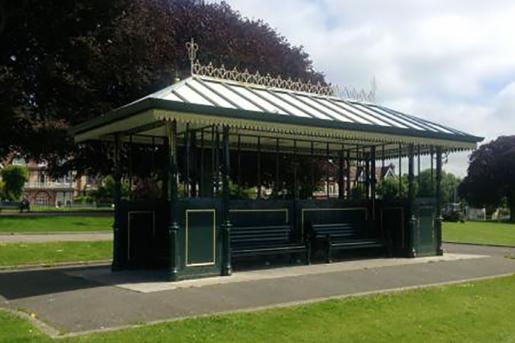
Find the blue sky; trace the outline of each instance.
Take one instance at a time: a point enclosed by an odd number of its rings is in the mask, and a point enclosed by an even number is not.
[[[359,88],[369,88],[371,79],[375,77],[378,85],[377,102],[484,137],[488,141],[500,135],[515,134],[515,2],[504,0],[393,0],[389,1],[355,0],[227,0],[229,4],[245,16],[257,19],[262,19],[276,29],[294,45],[302,45],[312,58],[316,69],[324,73],[329,81],[335,84]],[[444,168],[463,177],[466,173],[468,152],[452,155]]]

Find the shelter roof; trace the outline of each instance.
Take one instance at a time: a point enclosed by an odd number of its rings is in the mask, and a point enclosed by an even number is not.
[[[475,148],[482,138],[432,121],[364,100],[354,100],[334,95],[330,87],[299,82],[255,74],[243,73],[210,66],[202,66],[197,63],[192,65],[192,76],[106,114],[72,128],[76,141],[109,139],[114,133],[158,137],[166,137],[164,126],[166,121],[177,120],[180,132],[187,126],[192,129],[214,125],[227,125],[234,128],[233,132],[243,133],[254,132],[265,133],[272,138],[286,138],[315,137],[345,144],[365,145],[371,142],[389,144],[389,151],[397,144],[416,144],[424,147],[421,153],[428,153],[431,145],[441,146],[450,151]]]

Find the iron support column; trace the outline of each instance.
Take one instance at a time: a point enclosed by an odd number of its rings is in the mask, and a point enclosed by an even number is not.
[[[441,189],[442,173],[442,148],[437,146],[436,151],[436,193],[435,197],[436,202],[435,217],[435,225],[437,245],[437,255],[443,255],[442,240],[442,220],[443,220],[441,211],[442,195]]]
[[[121,249],[121,217],[120,209],[121,199],[121,177],[122,175],[120,162],[121,150],[121,137],[117,133],[114,140],[113,159],[113,177],[114,181],[113,202],[115,207],[114,210],[113,237],[113,254],[112,269],[113,271],[120,270],[122,266],[121,259],[122,252]]]
[[[326,195],[329,200],[330,196],[330,190],[329,186],[330,182],[330,170],[329,166],[330,154],[330,147],[328,142],[326,145],[326,182],[325,180],[326,186]]]
[[[257,140],[257,199],[261,199],[262,195],[262,190],[261,171],[261,137],[258,137]]]
[[[403,194],[402,189],[403,188],[402,185],[402,146],[403,145],[399,144],[399,155],[398,166],[399,190],[399,199],[402,199]]]
[[[229,212],[230,192],[229,188],[230,168],[229,134],[229,126],[223,126],[223,153],[222,176],[223,198],[223,219],[222,230],[223,234],[222,257],[223,255],[222,264],[222,276],[228,276],[232,274],[231,257],[231,248],[230,243],[231,225],[229,217]]]
[[[410,240],[410,244],[409,257],[416,257],[416,241],[415,239],[416,235],[417,223],[417,219],[415,211],[415,189],[414,166],[414,145],[410,144],[408,147],[408,206],[410,215],[409,224],[410,232],[409,236]]]
[[[365,191],[366,195],[365,197],[367,200],[370,199],[370,195],[371,171],[370,165],[371,155],[370,153],[366,153],[364,154],[365,162]]]
[[[338,179],[338,199],[343,200],[345,195],[345,191],[344,168],[344,148],[342,145],[342,149],[339,154],[339,158]]]
[[[350,148],[347,152],[346,159],[346,187],[345,185],[346,191],[346,198],[349,199],[351,198],[351,165]]]
[[[276,196],[278,199],[281,188],[280,185],[280,158],[280,142],[278,137],[276,140],[275,162],[275,182],[274,184]]]
[[[166,123],[166,128],[169,147],[169,175],[168,180],[169,184],[168,186],[169,194],[168,196],[170,217],[168,227],[170,254],[169,279],[175,282],[178,278],[179,253],[178,242],[178,235],[179,227],[177,221],[178,216],[177,209],[177,179],[178,175],[177,156],[177,125],[175,119],[174,121]]]
[[[294,160],[293,165],[294,188],[294,199],[297,200],[299,199],[299,192],[298,182],[297,178],[298,178],[297,172],[298,174],[297,166],[298,168],[297,157],[297,142],[295,139],[293,142],[294,146],[293,159]]]
[[[372,217],[375,222],[376,216],[376,182],[377,184],[376,175],[376,148],[377,147],[373,146],[370,149],[370,166],[371,172],[370,183],[370,187],[372,206]]]

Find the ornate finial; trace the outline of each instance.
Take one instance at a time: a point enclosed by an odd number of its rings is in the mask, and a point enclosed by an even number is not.
[[[196,43],[195,42],[194,38],[192,37],[190,41],[185,44],[188,52],[188,57],[190,61],[191,68],[191,72],[193,75],[194,68],[194,64],[197,58],[197,52],[199,48],[198,44]]]

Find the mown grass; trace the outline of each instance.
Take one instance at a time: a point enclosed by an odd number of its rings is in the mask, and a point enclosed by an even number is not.
[[[0,244],[0,268],[13,267],[27,265],[46,265],[50,266],[58,263],[67,262],[90,261],[106,260],[112,257],[112,242],[108,241],[101,241],[99,242],[62,242],[40,243],[18,243]]]
[[[102,216],[98,217],[88,216],[41,216],[13,217],[0,217],[0,234],[19,233],[36,233],[59,232],[77,232],[100,231],[108,231],[112,230],[113,219],[112,216]]]
[[[483,244],[500,245],[515,246],[515,224],[492,222],[471,222],[459,223],[443,222],[443,241],[449,242]]]
[[[515,342],[515,276],[504,278],[429,289],[409,291],[397,294],[335,300],[295,307],[262,311],[251,313],[214,316],[89,335],[64,339],[58,342],[129,342],[328,342]],[[26,321],[9,314],[0,312],[0,342],[51,342],[52,340],[29,325]]]

